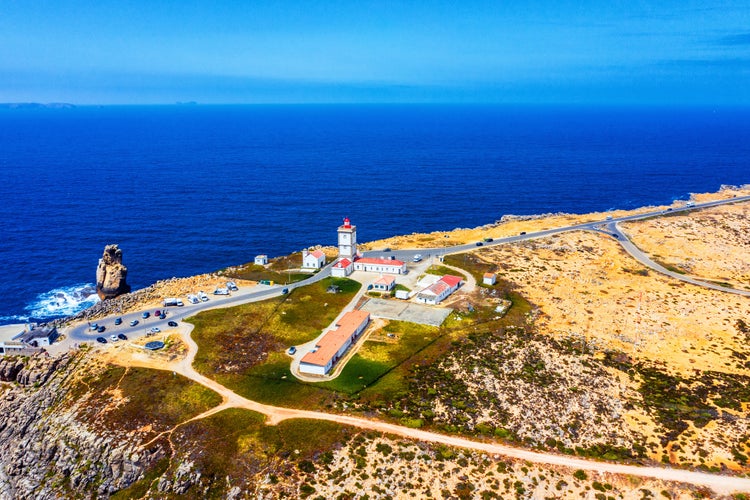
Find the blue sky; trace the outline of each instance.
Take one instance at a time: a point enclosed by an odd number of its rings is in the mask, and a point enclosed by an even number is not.
[[[595,104],[750,105],[750,0],[742,1],[531,1],[425,1],[397,2],[313,1],[180,2],[148,1],[4,1],[0,3],[0,102],[59,101],[87,104],[200,102],[205,103],[305,102],[457,102]]]

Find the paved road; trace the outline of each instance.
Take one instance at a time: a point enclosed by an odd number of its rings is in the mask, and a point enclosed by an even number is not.
[[[622,247],[635,259],[644,265],[666,275],[684,282],[703,287],[724,292],[750,297],[750,291],[731,288],[693,278],[667,269],[652,260],[632,243],[625,233],[618,227],[617,223],[610,223],[606,225],[606,230],[611,234],[615,235]]]
[[[229,296],[209,295],[209,301],[196,304],[187,304],[181,307],[174,306],[168,307],[155,307],[148,310],[150,317],[145,319],[141,316],[145,310],[138,311],[119,316],[115,315],[96,321],[98,325],[106,326],[106,332],[100,333],[90,330],[88,323],[84,323],[65,332],[68,338],[74,342],[84,342],[93,341],[100,336],[105,338],[109,342],[110,335],[125,334],[129,339],[146,336],[151,328],[157,327],[164,331],[173,328],[168,326],[169,321],[177,321],[209,309],[221,307],[228,307],[263,300],[282,295],[284,289],[290,290],[316,282],[330,276],[331,263],[317,273],[304,280],[288,285],[258,285],[251,287],[243,288]],[[162,320],[153,315],[157,309],[166,313],[166,318]],[[115,325],[114,322],[117,317],[122,318],[122,325]],[[138,324],[132,327],[129,325],[132,320],[138,320]]]
[[[166,319],[162,320],[152,317],[143,321],[141,315],[143,311],[134,312],[122,316],[123,324],[119,326],[114,325],[115,315],[97,322],[107,328],[106,332],[100,333],[89,331],[87,323],[70,329],[66,333],[71,340],[76,342],[93,341],[100,335],[108,339],[111,334],[125,333],[128,337],[138,337],[146,335],[147,331],[154,327],[164,330],[168,329],[167,321],[177,321],[205,310],[218,307],[227,307],[267,299],[281,294],[284,288],[293,289],[319,281],[330,276],[332,264],[330,264],[309,278],[293,284],[269,286],[259,285],[236,292],[231,296],[211,296],[208,302],[180,307],[168,307]],[[482,242],[482,246],[494,246],[539,238],[570,231],[585,230],[608,232],[613,235],[617,234],[617,239],[626,251],[643,264],[661,273],[686,282],[716,290],[750,296],[750,292],[728,288],[684,276],[670,271],[655,263],[636,247],[616,225],[620,222],[639,220],[670,213],[676,213],[727,204],[750,201],[750,196],[745,196],[696,204],[691,207],[683,207],[665,210],[660,210],[617,218],[594,221],[497,239],[491,242]],[[410,263],[417,252],[425,257],[458,253],[477,249],[478,245],[474,243],[447,247],[411,249],[405,249],[392,251],[376,250],[364,252],[364,256],[373,257],[396,258]],[[135,319],[139,320],[137,327],[130,327],[129,322]],[[606,226],[607,230],[601,228]]]

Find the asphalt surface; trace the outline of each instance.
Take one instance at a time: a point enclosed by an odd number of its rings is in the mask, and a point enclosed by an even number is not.
[[[410,263],[416,254],[421,254],[425,259],[434,256],[440,256],[539,238],[570,231],[583,230],[597,231],[609,234],[618,241],[629,254],[647,267],[676,279],[696,285],[716,290],[750,296],[750,292],[728,288],[688,277],[668,270],[653,261],[636,247],[616,225],[620,222],[642,220],[652,217],[684,212],[722,205],[750,201],[750,196],[745,196],[703,203],[697,203],[693,206],[654,211],[635,215],[595,221],[495,239],[491,242],[472,243],[448,247],[393,250],[376,250],[364,252],[363,256],[399,259]],[[71,340],[77,342],[93,341],[100,336],[110,342],[109,335],[123,333],[130,339],[145,336],[152,327],[158,327],[163,332],[169,330],[168,321],[178,321],[202,311],[218,307],[225,307],[258,301],[281,295],[284,288],[292,290],[321,280],[331,275],[332,262],[311,277],[293,284],[268,286],[262,285],[241,289],[229,296],[210,295],[208,301],[197,304],[186,304],[182,307],[158,307],[149,310],[151,316],[146,319],[141,318],[143,310],[122,315],[122,325],[114,325],[115,316],[96,321],[98,325],[105,325],[106,331],[102,333],[91,331],[86,323],[70,329],[66,333]],[[156,309],[166,310],[166,318],[162,320],[153,316]],[[129,326],[130,321],[138,319],[139,324],[133,327]]]

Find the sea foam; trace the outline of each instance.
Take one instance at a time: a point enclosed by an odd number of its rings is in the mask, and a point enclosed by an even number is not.
[[[100,301],[94,285],[89,283],[79,284],[57,288],[38,295],[35,299],[23,309],[28,313],[28,317],[41,320],[57,318],[76,314],[79,312],[92,306]]]

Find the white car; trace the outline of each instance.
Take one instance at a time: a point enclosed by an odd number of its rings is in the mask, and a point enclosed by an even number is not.
[[[422,255],[420,254],[415,254],[413,258],[413,262],[420,262],[422,259]]]
[[[161,332],[160,328],[156,327],[152,327],[150,330],[150,333],[153,334],[159,333]]]
[[[114,335],[110,335],[110,340],[113,342],[117,342],[119,340],[117,336],[113,334]]]
[[[206,302],[210,299],[209,298],[205,292],[201,291],[199,291],[197,295],[198,295],[198,297],[201,301]]]

